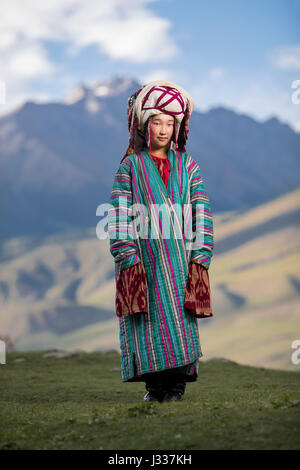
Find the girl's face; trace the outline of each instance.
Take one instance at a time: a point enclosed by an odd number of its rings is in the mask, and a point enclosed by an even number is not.
[[[151,140],[151,148],[158,149],[167,148],[170,141],[172,137],[174,128],[174,117],[167,114],[156,114],[150,118]]]

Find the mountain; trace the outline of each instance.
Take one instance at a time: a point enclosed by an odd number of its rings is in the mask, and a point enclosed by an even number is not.
[[[108,83],[110,92],[107,96],[98,96],[100,87],[96,85],[91,89],[82,86],[73,91],[73,95],[66,98],[66,103],[37,104],[29,101],[17,111],[0,119],[0,148],[2,219],[6,223],[1,229],[2,238],[23,235],[37,235],[38,237],[76,227],[80,228],[94,226],[96,222],[96,209],[99,204],[108,200],[110,187],[113,180],[113,172],[122,153],[124,154],[128,139],[125,122],[121,115],[126,113],[127,94],[133,92],[139,85],[132,81],[115,79]],[[92,106],[92,102],[98,105],[97,110]]]
[[[126,113],[127,99],[141,85],[130,77],[117,77],[104,81],[98,80],[88,85],[81,82],[62,102],[38,104],[30,100],[17,110],[0,118],[0,213],[1,221],[0,238],[4,241],[12,237],[31,236],[39,243],[49,235],[75,229],[80,230],[96,226],[99,220],[96,216],[96,209],[99,204],[108,201],[115,171],[128,146],[128,135]],[[210,196],[213,212],[233,211],[244,211],[291,191],[299,186],[300,135],[296,134],[287,124],[281,122],[275,117],[261,123],[250,117],[222,107],[216,107],[205,113],[194,111],[190,121],[190,131],[187,150],[198,163],[201,169],[205,186]]]
[[[214,219],[215,237],[215,252],[210,269],[213,317],[199,321],[200,338],[205,358],[224,356],[244,364],[290,369],[296,367],[290,362],[291,346],[299,327],[300,289],[299,265],[300,251],[299,230],[300,190],[296,190],[241,213],[237,211],[216,214]],[[43,349],[53,347],[66,349],[79,348],[89,351],[119,347],[118,320],[115,314],[115,286],[113,258],[110,253],[108,240],[97,240],[93,229],[83,231],[51,235],[36,245],[35,239],[23,237],[5,242],[4,249],[5,260],[0,265],[0,333],[10,337],[17,350]]]

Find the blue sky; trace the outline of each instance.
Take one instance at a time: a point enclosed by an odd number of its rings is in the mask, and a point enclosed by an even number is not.
[[[63,100],[79,82],[89,83],[95,80],[105,80],[117,75],[130,76],[143,83],[159,78],[175,81],[191,93],[198,109],[204,111],[214,106],[225,106],[238,112],[248,114],[258,120],[264,120],[274,115],[300,132],[300,91],[291,86],[300,87],[300,0],[83,0],[46,0],[40,3],[33,0],[2,0],[0,7],[0,38],[1,82],[5,84],[5,99],[0,106],[1,114],[9,111],[29,99],[39,101]]]

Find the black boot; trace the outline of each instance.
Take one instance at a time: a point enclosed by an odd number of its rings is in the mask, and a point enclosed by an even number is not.
[[[162,374],[155,374],[155,373],[150,376],[146,380],[146,388],[147,392],[145,396],[144,397],[144,401],[148,402],[159,401],[157,402],[162,402],[165,394],[164,383],[163,379]]]
[[[170,374],[167,379],[166,383],[165,384],[165,388],[166,392],[164,397],[164,401],[181,401],[183,397],[185,390],[186,386],[186,382],[184,377],[183,375],[175,374]]]

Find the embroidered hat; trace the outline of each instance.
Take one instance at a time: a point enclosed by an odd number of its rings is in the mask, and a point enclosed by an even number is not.
[[[174,151],[179,150],[185,152],[185,145],[189,131],[188,127],[190,116],[194,108],[193,100],[190,94],[184,89],[175,83],[163,80],[158,80],[145,85],[136,91],[128,100],[127,114],[129,135],[129,146],[123,158],[136,151],[141,150],[144,145],[146,139],[148,147],[150,147],[150,117],[161,113],[168,114],[174,117]],[[148,122],[148,129],[144,128]]]

